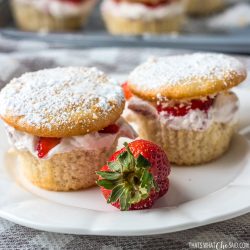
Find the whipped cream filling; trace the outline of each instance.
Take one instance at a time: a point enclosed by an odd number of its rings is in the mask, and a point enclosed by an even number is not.
[[[119,126],[119,130],[117,133],[111,134],[95,132],[90,133],[82,136],[78,136],[66,137],[62,138],[60,143],[52,149],[49,152],[43,159],[49,159],[57,154],[65,153],[80,149],[83,150],[90,151],[102,149],[109,149],[119,137],[127,137],[134,140],[137,136],[132,127],[126,122],[121,118],[115,123]],[[6,130],[7,130],[10,143],[17,149],[21,151],[28,151],[34,156],[38,159],[38,153],[36,149],[37,144],[39,139],[39,137],[31,135],[27,133],[19,131],[12,127],[5,124]]]
[[[238,97],[232,92],[228,92],[226,93],[221,93],[216,96],[213,104],[207,112],[202,111],[198,109],[190,110],[186,115],[182,116],[175,116],[171,115],[166,112],[161,112],[159,113],[154,105],[137,97],[132,97],[128,102],[128,108],[135,112],[148,117],[150,119],[158,119],[164,124],[170,128],[177,130],[187,130],[202,131],[207,129],[214,123],[234,124],[237,123],[238,117],[237,115],[239,107]]]
[[[49,14],[55,17],[79,16],[80,15],[87,13],[91,10],[94,5],[96,0],[86,0],[80,3],[73,3],[69,1],[49,0],[13,0],[15,1],[24,4],[31,5],[37,9],[41,11]]]
[[[164,18],[168,16],[175,16],[184,13],[184,8],[181,2],[182,1],[175,1],[171,3],[163,4],[162,4],[153,8],[145,5],[141,3],[131,3],[123,1],[118,3],[113,0],[104,0],[101,6],[101,12],[109,14],[114,16],[121,17],[131,19],[138,19],[149,20],[160,19]]]

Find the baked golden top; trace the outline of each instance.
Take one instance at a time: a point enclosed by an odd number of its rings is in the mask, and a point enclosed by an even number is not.
[[[63,137],[81,135],[100,130],[114,122],[119,118],[124,108],[124,97],[121,87],[103,73],[94,68],[76,67],[63,68],[47,69],[31,73],[27,73],[18,78],[13,79],[0,93],[0,116],[6,123],[20,131],[43,137]]]
[[[234,58],[226,55],[213,53],[193,53],[195,54],[180,55],[156,58],[152,58],[139,66],[129,75],[128,81],[129,87],[134,94],[144,99],[153,101],[161,97],[165,97],[171,99],[188,99],[197,98],[217,93],[231,88],[241,83],[245,79],[247,74],[245,68],[241,62]]]

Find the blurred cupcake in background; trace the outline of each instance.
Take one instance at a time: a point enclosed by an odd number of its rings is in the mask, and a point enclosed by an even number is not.
[[[23,30],[30,31],[68,31],[80,29],[86,22],[90,13],[94,6],[96,0],[12,0],[12,5],[14,17],[18,26]]]
[[[165,33],[174,32],[178,32],[181,28],[184,21],[184,7],[182,1],[178,0],[104,0],[101,6],[101,11],[108,30],[110,33],[118,35],[120,34],[137,35],[148,33],[160,34]]]
[[[0,0],[0,27],[2,27],[9,24],[11,21],[11,15],[9,7],[9,1],[4,0]]]
[[[226,6],[225,1],[226,0],[184,0],[184,4],[186,9],[187,14],[196,16],[205,15],[211,14],[217,12],[221,10]]]

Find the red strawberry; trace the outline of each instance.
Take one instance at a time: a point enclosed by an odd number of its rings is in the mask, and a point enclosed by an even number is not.
[[[36,149],[38,153],[38,157],[41,158],[45,157],[52,148],[53,148],[60,143],[61,139],[59,138],[50,138],[40,137],[37,144]]]
[[[106,165],[102,167],[101,171],[97,172],[99,176],[97,183],[101,188],[101,190],[108,203],[109,203],[123,211],[126,210],[131,210],[146,209],[151,207],[157,199],[164,195],[168,191],[169,185],[168,175],[170,174],[170,165],[167,157],[164,151],[157,145],[151,142],[144,140],[137,140],[128,144],[124,143],[125,147],[113,154]]]
[[[116,134],[119,130],[120,129],[118,125],[114,124],[112,124],[108,126],[99,131],[99,133],[105,133],[112,134]]]
[[[127,100],[129,100],[133,95],[128,86],[128,83],[126,82],[122,84],[122,86],[126,101]]]
[[[208,96],[206,100],[202,100],[196,99],[192,100],[188,103],[176,103],[176,104],[172,106],[168,106],[164,107],[164,104],[159,104],[157,107],[158,112],[166,112],[171,115],[176,116],[185,116],[190,110],[194,110],[199,109],[199,110],[207,112],[210,107],[212,106],[214,99],[213,99],[209,97]]]
[[[175,106],[171,106],[163,107],[165,106],[161,104],[157,106],[157,109],[159,113],[162,112],[166,112],[171,115],[174,116],[185,116],[188,112],[191,109],[186,106],[182,106],[179,104],[173,105]]]
[[[214,101],[214,98],[207,97],[207,99],[205,100],[198,100],[200,99],[192,100],[191,103],[191,109],[197,109],[207,112],[208,110],[212,105]]]

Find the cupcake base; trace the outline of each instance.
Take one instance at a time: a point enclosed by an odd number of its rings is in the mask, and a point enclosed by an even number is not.
[[[13,0],[12,4],[13,14],[16,22],[19,28],[26,31],[56,31],[54,32],[70,31],[80,29],[86,22],[88,18],[88,12],[82,15],[66,17],[55,17],[47,13],[45,13],[37,9],[30,5],[17,2]]]
[[[116,149],[117,143],[114,143],[112,147],[108,150],[104,149],[92,151],[88,151],[80,150],[67,153],[54,155],[51,159],[46,160],[38,159],[29,152],[18,152],[19,160],[22,170],[27,178],[35,185],[42,188],[53,191],[65,191],[78,190],[88,188],[95,185],[97,178],[96,172],[104,165],[110,156],[114,153]]]
[[[186,8],[186,12],[190,15],[197,16],[206,15],[214,13],[223,9],[225,5],[224,0],[184,0],[184,4]]]
[[[169,128],[164,124],[155,119],[149,119],[142,115],[136,114],[136,118],[135,122],[137,123],[139,136],[144,139],[152,141],[159,145],[163,147],[167,154],[170,162],[179,165],[195,165],[209,162],[217,158],[227,151],[229,147],[232,136],[235,130],[235,126],[230,124],[214,123],[205,131],[177,130]]]
[[[107,13],[103,13],[103,18],[106,24],[108,30],[111,34],[118,35],[128,34],[129,35],[138,35],[147,33],[160,34],[180,31],[181,28],[184,21],[184,19],[183,15],[179,15],[175,16],[167,17],[163,19],[147,20],[142,20],[128,19],[121,17],[114,16]]]

